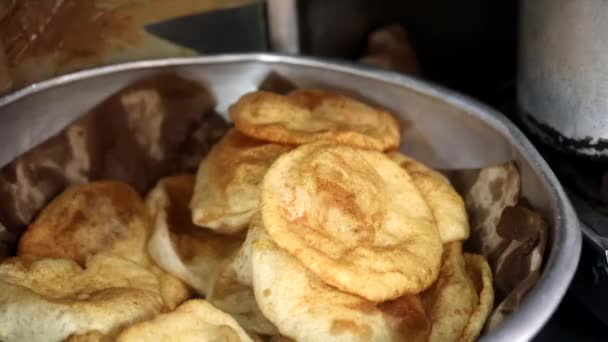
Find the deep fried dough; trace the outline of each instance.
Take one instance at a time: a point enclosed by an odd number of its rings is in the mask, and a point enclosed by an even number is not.
[[[242,238],[218,234],[206,229],[202,229],[194,225],[191,220],[191,215],[188,205],[192,196],[194,181],[194,175],[183,174],[169,177],[160,180],[157,185],[146,197],[146,204],[151,215],[154,219],[154,231],[149,241],[148,250],[152,259],[162,268],[166,271],[181,279],[202,295],[206,295],[211,281],[224,261],[237,251],[242,242]]]
[[[28,228],[19,241],[17,256],[34,259],[51,257],[70,258],[83,265],[90,256],[102,251],[110,251],[114,254],[136,262],[146,261],[145,245],[149,231],[149,219],[143,201],[137,192],[126,183],[115,181],[99,181],[70,187],[48,204]]]
[[[258,91],[244,95],[234,104],[230,108],[230,115],[237,129],[247,135],[258,139],[287,144],[305,144],[324,139],[363,148],[373,149],[381,151],[399,146],[400,134],[398,121],[388,112],[368,105],[348,97],[324,90],[295,90],[285,96],[268,92]]]
[[[416,294],[430,286],[436,279],[441,261],[442,245],[432,212],[418,191],[408,173],[383,154],[379,152],[358,149],[329,142],[319,142],[302,146],[280,157],[270,168],[264,179],[262,187],[261,213],[264,226],[275,242],[299,260],[318,277],[341,290],[359,295],[369,300],[380,301],[394,299],[406,294]]]
[[[291,149],[289,146],[261,141],[248,137],[232,129],[214,146],[209,154],[201,163],[197,172],[195,189],[191,204],[192,218],[195,224],[223,233],[235,233],[247,227],[251,217],[257,209],[259,201],[259,185],[268,168],[277,157]]]
[[[485,323],[492,311],[494,304],[494,290],[492,282],[492,272],[486,259],[481,255],[465,253],[464,256],[467,272],[473,281],[479,297],[478,305],[474,309],[471,315],[468,323],[459,341],[467,342],[476,340],[483,328]]]
[[[161,291],[167,308],[172,309],[189,297],[190,292],[182,282],[158,268],[150,259],[146,251],[146,244],[151,232],[149,216],[143,201],[137,192],[126,183],[115,181],[100,181],[70,187],[51,202],[28,228],[20,240],[18,248],[18,256],[28,259],[55,258],[69,258],[83,266],[89,258],[99,253],[105,253],[136,262],[149,270],[159,278]]]
[[[421,294],[422,299],[432,322],[432,329],[429,342],[457,341],[463,333],[469,322],[471,316],[479,301],[478,294],[474,284],[466,270],[461,242],[453,242],[444,246],[444,252],[442,258],[442,264],[438,279],[430,288]]]
[[[343,292],[325,283],[305,268],[299,261],[277,246],[263,228],[258,225],[253,225],[249,232],[253,239],[252,258],[253,282],[256,298],[262,311],[278,328],[282,335],[300,341],[425,341],[430,329],[430,323],[418,296],[405,296],[390,302],[379,305],[352,294]]]
[[[0,265],[0,340],[8,342],[13,341],[61,341],[69,336],[84,334],[91,331],[96,331],[104,335],[111,335],[125,326],[138,321],[151,318],[163,308],[163,300],[159,291],[159,282],[154,274],[136,263],[116,256],[98,254],[88,259],[85,270],[72,260],[66,259],[43,259],[30,262],[19,258],[9,259]]]
[[[443,243],[466,240],[469,235],[469,227],[468,218],[463,199],[454,189],[449,181],[445,176],[421,163],[398,152],[392,152],[387,154],[410,174],[416,186],[431,209],[436,220],[440,235]]]
[[[220,271],[211,283],[207,296],[207,300],[217,307],[233,316],[242,327],[248,331],[252,331],[264,335],[274,335],[278,333],[277,329],[263,314],[260,310],[255,298],[253,289],[251,255],[253,234],[247,234],[247,238],[237,253],[233,256],[230,259]],[[261,218],[258,211],[251,222],[258,222]]]
[[[231,342],[251,342],[253,341],[231,316],[219,310],[204,300],[190,300],[178,307],[175,311],[160,315],[151,320],[134,324],[121,333],[117,338],[117,342],[145,341],[210,342],[222,341]]]

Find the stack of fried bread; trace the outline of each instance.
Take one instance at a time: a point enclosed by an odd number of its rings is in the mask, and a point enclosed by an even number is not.
[[[0,263],[0,341],[248,341],[252,340],[339,341],[471,341],[477,339],[493,307],[492,273],[484,257],[463,252],[462,244],[470,236],[465,204],[444,175],[399,152],[400,126],[391,113],[330,91],[301,89],[283,95],[262,91],[245,94],[229,110],[234,125],[201,162],[196,175],[179,174],[161,179],[144,199],[125,182],[101,181],[69,187],[41,212],[20,239],[17,256]]]

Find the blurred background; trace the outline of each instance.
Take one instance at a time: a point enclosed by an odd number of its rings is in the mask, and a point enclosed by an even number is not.
[[[133,60],[231,52],[271,51],[344,59],[355,61],[372,54],[369,62],[397,69],[426,78],[473,95],[488,102],[497,103],[511,84],[514,78],[517,17],[516,2],[511,0],[473,0],[450,2],[436,0],[416,1],[388,0],[305,0],[301,1],[283,0],[275,1],[239,0],[1,0],[0,8],[0,89],[5,92],[45,78],[93,66]]]

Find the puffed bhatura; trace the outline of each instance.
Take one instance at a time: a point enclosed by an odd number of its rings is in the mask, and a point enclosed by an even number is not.
[[[296,259],[284,250],[276,246],[259,222],[253,224],[248,234],[255,235],[252,247],[253,282],[256,297],[262,311],[278,328],[282,335],[300,341],[425,341],[430,329],[430,323],[419,298],[415,296],[398,298],[394,301],[400,304],[378,304],[357,296],[339,290],[324,282],[309,271]],[[390,305],[408,307],[401,310],[391,310]]]
[[[260,207],[263,223],[272,239],[306,266],[310,271],[329,284],[341,290],[355,294],[372,301],[381,301],[394,299],[406,294],[416,294],[430,286],[436,279],[440,266],[442,246],[435,220],[430,209],[406,171],[380,152],[359,149],[324,141],[302,146],[280,157],[270,168],[263,181]]]
[[[231,316],[217,309],[204,300],[197,299],[185,302],[173,311],[169,313],[162,314],[149,321],[138,323],[128,328],[118,336],[117,342],[157,341],[199,342],[201,341],[252,342],[251,338],[236,322]]]
[[[247,135],[258,139],[280,143],[297,145],[309,143],[319,140],[330,140],[340,143],[354,146],[382,151],[399,147],[400,131],[399,124],[395,117],[387,111],[373,107],[351,98],[336,93],[323,90],[295,90],[286,95],[282,95],[263,91],[252,92],[243,96],[234,104],[230,107],[229,114],[237,129]]]
[[[193,223],[220,232],[229,234],[237,232],[248,226],[251,217],[257,209],[259,200],[259,186],[268,168],[278,156],[292,149],[288,146],[257,140],[246,136],[234,129],[230,129],[220,142],[215,145],[199,167],[196,179],[195,190],[191,205]]]
[[[153,232],[148,243],[148,251],[151,257],[161,268],[174,275],[189,285],[200,295],[206,295],[214,276],[220,269],[222,263],[230,257],[240,246],[243,240],[239,237],[218,234],[212,231],[201,229],[193,224],[191,218],[191,213],[188,206],[193,193],[195,176],[187,174],[181,174],[161,179],[146,197],[146,204],[153,220]]]
[[[145,251],[149,226],[148,217],[145,206],[139,194],[127,184],[115,181],[101,181],[69,187],[42,210],[36,219],[27,229],[19,241],[17,254],[21,257],[34,259],[48,257],[70,258],[81,264],[85,263],[87,258],[101,251],[108,251],[136,262],[142,262],[148,257]]]
[[[208,293],[207,298],[213,305],[234,316],[237,321],[247,330],[264,335],[274,335],[278,333],[276,326],[262,313],[254,294],[251,256],[252,246],[255,236],[250,229],[244,242],[239,250],[224,266],[216,275],[210,286]],[[260,219],[258,213],[252,218],[252,222]]]
[[[150,218],[140,195],[128,184],[116,181],[99,181],[70,187],[53,200],[27,229],[19,241],[17,255],[25,259],[68,258],[83,266],[87,260],[99,253],[105,253],[132,261],[154,273],[160,280],[161,293],[168,308],[172,309],[188,298],[190,292],[186,286],[172,275],[159,268],[150,258],[146,250],[146,245],[151,233]]]
[[[190,211],[188,205],[193,193],[195,179],[193,175],[182,174],[161,179],[153,190],[146,196],[146,203],[151,214],[155,219],[155,229],[148,244],[150,255],[162,268],[178,277],[191,286],[200,295],[205,296],[210,303],[234,317],[241,326],[247,330],[262,334],[273,334],[277,329],[260,313],[250,285],[251,281],[242,281],[250,264],[241,262],[245,246],[249,244],[239,236],[224,235],[205,229],[201,229],[192,223]]]
[[[0,341],[241,341],[473,341],[479,336],[493,308],[492,272],[484,256],[462,252],[469,235],[469,220],[463,199],[445,176],[395,149],[400,146],[399,124],[390,112],[334,92],[315,89],[300,89],[283,95],[262,91],[244,94],[228,111],[234,125],[198,164],[198,170],[166,174],[145,195],[145,199],[128,184],[108,179],[68,187],[42,210],[20,238],[16,256],[0,262]]]
[[[469,238],[469,224],[464,202],[462,198],[454,189],[447,178],[438,172],[413,159],[406,156],[398,152],[392,152],[387,155],[410,173],[414,183],[430,207],[437,224],[442,242],[446,243],[465,240]]]
[[[88,260],[84,268],[69,259],[43,259],[30,262],[18,257],[6,260],[0,266],[0,341],[62,341],[70,336],[95,331],[111,336],[130,324],[145,319],[149,319],[162,311],[163,305],[158,278],[151,272],[132,261],[109,255],[97,254]]]
[[[452,341],[459,340],[468,324],[474,311],[479,303],[479,295],[473,281],[467,272],[466,265],[460,242],[453,242],[445,245],[441,268],[438,280],[427,290],[420,295],[432,322],[432,330],[428,341]]]
[[[484,324],[491,313],[494,305],[494,291],[492,281],[492,272],[487,260],[481,255],[469,253],[464,253],[467,272],[473,281],[479,296],[479,300],[478,304],[474,309],[471,315],[468,323],[461,337],[461,341],[473,341],[477,338],[484,327]]]

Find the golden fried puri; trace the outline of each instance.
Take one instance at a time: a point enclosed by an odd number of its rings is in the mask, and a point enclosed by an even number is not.
[[[469,321],[459,341],[467,342],[476,340],[483,328],[485,323],[492,311],[494,304],[494,291],[492,279],[492,271],[486,259],[481,255],[465,253],[464,258],[466,265],[466,269],[473,282],[478,293],[479,301],[470,317]]]
[[[223,233],[235,233],[247,227],[251,217],[257,209],[259,200],[259,185],[268,168],[277,157],[291,149],[289,146],[265,142],[250,138],[233,129],[231,129],[212,149],[205,159],[200,164],[196,178],[195,189],[191,204],[192,218],[195,224]]]
[[[223,311],[233,316],[240,325],[248,331],[252,331],[264,335],[273,335],[278,333],[277,329],[263,314],[259,308],[254,295],[252,280],[251,252],[253,239],[253,234],[247,234],[247,237],[238,252],[229,259],[218,273],[212,282],[206,297],[208,301]],[[258,222],[261,218],[258,212],[252,220]]]
[[[117,342],[146,341],[205,342],[215,342],[219,341],[232,342],[249,342],[253,341],[231,316],[219,310],[204,300],[191,300],[182,304],[174,311],[160,315],[151,320],[138,323],[129,327],[118,336]]]
[[[163,269],[187,283],[201,295],[206,295],[211,281],[224,261],[237,251],[242,242],[242,238],[218,234],[206,229],[202,229],[194,225],[191,220],[191,213],[188,207],[193,191],[195,179],[193,175],[184,174],[168,177],[160,180],[156,186],[146,197],[146,204],[154,221],[154,230],[148,244],[148,251],[152,259]]]
[[[387,155],[402,167],[407,170],[419,191],[430,207],[436,220],[440,235],[443,243],[466,240],[469,236],[469,227],[468,218],[463,199],[454,189],[449,181],[445,176],[421,163],[398,152],[392,152]]]
[[[497,208],[514,201],[519,195],[519,175],[515,169],[481,173],[480,180],[513,174],[513,192],[493,200],[472,188],[463,199],[444,175],[399,152],[400,126],[393,113],[334,92],[315,89],[297,89],[284,95],[260,90],[244,95],[228,109],[234,125],[200,162],[197,174],[178,174],[161,179],[144,199],[125,182],[105,180],[70,186],[49,203],[28,227],[17,244],[17,256],[0,262],[0,341],[128,342],[133,341],[225,341],[230,342],[277,341],[358,341],[471,342],[479,336],[493,308],[494,294],[491,269],[483,256],[463,252],[462,242],[469,238],[468,202],[480,202],[483,207]],[[500,217],[493,215],[471,225],[473,231]],[[490,231],[484,239],[482,250],[497,244]],[[194,293],[206,299],[190,299]]]
[[[362,148],[373,149],[381,151],[399,146],[400,136],[400,130],[398,122],[391,113],[365,104],[351,98],[328,91],[318,90],[296,90],[286,95],[281,95],[269,92],[259,91],[244,95],[230,108],[229,113],[237,129],[247,135],[255,138],[279,143],[299,145],[313,142],[322,139],[329,140]]]
[[[146,261],[145,245],[149,231],[149,219],[143,201],[137,192],[126,183],[115,181],[100,181],[69,187],[42,210],[36,219],[27,229],[19,241],[17,256],[34,259],[52,257],[73,259],[83,266],[87,258],[101,251],[110,251],[114,254],[138,262]]]
[[[95,331],[102,335],[112,335],[124,327],[138,321],[151,318],[163,309],[163,300],[159,291],[159,282],[155,275],[135,262],[111,255],[97,254],[88,260],[84,269],[71,259],[45,259],[30,261],[19,258],[8,259],[0,265],[0,340],[8,342],[15,341],[61,341],[70,336],[86,334]]]
[[[160,292],[167,309],[172,310],[191,296],[192,292],[188,285],[176,277],[157,266],[152,260],[146,266],[152,273],[156,275],[159,280]]]
[[[442,258],[442,264],[438,279],[431,287],[421,294],[422,299],[432,322],[432,330],[428,341],[457,341],[463,333],[469,322],[470,318],[479,302],[478,294],[474,284],[466,270],[465,261],[462,250],[461,242],[453,242],[444,246],[444,252]]]
[[[253,239],[252,250],[253,284],[256,298],[262,311],[278,328],[281,335],[299,341],[425,341],[430,329],[430,323],[418,296],[405,296],[388,303],[378,305],[362,298],[339,290],[327,284],[310,272],[295,258],[275,244],[265,230],[257,224],[253,224],[249,232]]]
[[[438,230],[431,211],[406,171],[380,152],[358,149],[329,142],[319,142],[301,146],[280,157],[270,168],[263,181],[260,207],[264,226],[276,244],[290,253],[319,278],[340,290],[356,294],[372,301],[383,301],[421,292],[434,282],[438,274],[441,260],[442,246]]]
[[[493,307],[493,294],[491,270],[484,257],[474,254],[462,253],[462,242],[453,242],[445,245],[442,260],[442,265],[438,280],[428,289],[420,295],[432,322],[432,330],[428,341],[473,341],[478,337]]]
[[[149,270],[159,278],[161,293],[168,308],[172,309],[185,300],[190,294],[188,289],[182,282],[158,268],[150,259],[146,251],[146,244],[151,232],[150,221],[144,202],[136,191],[126,183],[115,181],[100,181],[70,187],[51,202],[28,228],[19,241],[18,256],[28,259],[55,258],[69,258],[83,266],[89,258],[99,253],[105,253],[136,262]]]

